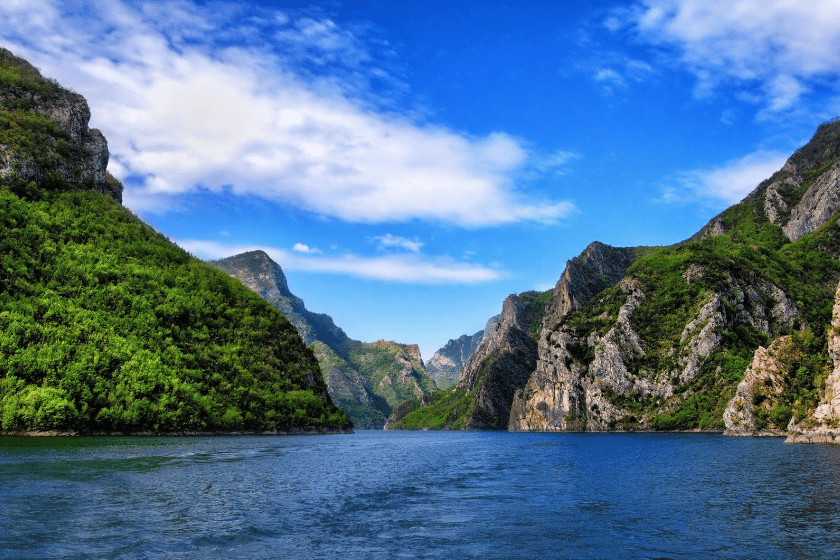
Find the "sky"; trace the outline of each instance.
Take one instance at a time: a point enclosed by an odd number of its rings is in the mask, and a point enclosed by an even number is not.
[[[215,259],[262,248],[284,269],[290,288],[312,312],[327,313],[352,338],[418,344],[426,361],[450,339],[480,331],[510,293],[553,288],[568,261],[596,240],[615,246],[666,245],[688,238],[719,212],[744,197],[810,138],[818,125],[840,115],[840,4],[833,0],[802,0],[458,1],[123,1],[3,0],[0,4],[0,45],[35,64],[43,74],[84,95],[92,109],[91,127],[101,129],[110,144],[109,171],[124,182],[124,206],[202,260]]]

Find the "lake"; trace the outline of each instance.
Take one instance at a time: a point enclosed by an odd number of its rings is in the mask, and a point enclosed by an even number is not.
[[[427,558],[567,558],[572,559],[663,558],[840,558],[840,447],[784,445],[781,439],[744,439],[705,434],[542,434],[479,432],[404,432],[360,431],[353,435],[162,438],[0,438],[0,558]]]

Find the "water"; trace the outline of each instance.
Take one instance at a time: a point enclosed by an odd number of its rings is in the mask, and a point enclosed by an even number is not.
[[[784,445],[780,439],[742,439],[690,434],[539,434],[471,432],[368,432],[338,436],[175,438],[0,438],[0,558],[431,558],[567,558],[571,559],[662,558],[840,558],[840,447]]]

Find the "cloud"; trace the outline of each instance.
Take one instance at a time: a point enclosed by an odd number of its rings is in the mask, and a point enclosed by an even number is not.
[[[667,203],[677,203],[704,202],[713,206],[729,205],[739,202],[763,181],[782,168],[788,156],[772,151],[758,151],[730,161],[721,166],[694,170],[683,173],[672,185],[665,188],[659,201]]]
[[[294,251],[303,253],[308,254],[319,254],[324,252],[319,249],[315,248],[311,248],[304,244],[300,243],[296,243],[293,247]]]
[[[508,273],[495,267],[488,267],[479,264],[460,262],[448,257],[426,257],[415,254],[392,254],[374,257],[366,257],[350,254],[338,257],[323,256],[319,257],[306,256],[268,246],[241,245],[225,244],[212,241],[185,239],[174,240],[178,245],[197,257],[210,260],[222,258],[248,251],[260,249],[267,253],[287,271],[292,270],[349,275],[354,277],[401,283],[434,285],[447,284],[477,284],[506,278]]]
[[[371,239],[379,241],[379,248],[401,248],[413,252],[419,252],[424,244],[416,239],[412,240],[403,237],[395,236],[389,233],[383,236],[376,236]]]
[[[697,76],[697,95],[709,95],[721,82],[735,82],[745,88],[758,87],[767,110],[776,113],[791,109],[809,89],[826,80],[835,84],[840,76],[840,11],[835,0],[814,0],[807,2],[792,0],[734,0],[727,2],[699,2],[695,0],[642,0],[633,11],[623,10],[608,18],[608,28],[615,29],[617,17],[623,17],[642,39],[655,45],[675,48],[680,62]]]
[[[168,211],[173,201],[200,188],[256,196],[319,215],[357,223],[389,223],[423,220],[475,227],[521,222],[554,223],[576,210],[570,201],[530,198],[518,182],[527,175],[533,156],[522,141],[501,132],[476,137],[385,109],[370,84],[384,82],[399,87],[399,79],[389,79],[388,61],[371,53],[389,49],[369,47],[363,30],[343,27],[327,18],[301,17],[289,12],[256,20],[236,11],[246,8],[214,3],[204,10],[188,2],[94,2],[75,12],[59,0],[0,5],[0,36],[7,47],[41,67],[44,73],[83,93],[92,107],[93,122],[107,137],[112,158],[109,170],[126,182],[125,203],[136,211]]]

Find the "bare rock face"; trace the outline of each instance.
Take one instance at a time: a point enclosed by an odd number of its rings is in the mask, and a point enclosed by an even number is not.
[[[834,369],[827,379],[825,385],[825,391],[817,408],[811,416],[798,423],[793,417],[787,427],[789,434],[786,443],[840,443],[840,284],[838,288],[836,293],[831,326],[831,336],[829,340],[829,354],[834,364]]]
[[[744,379],[737,387],[735,396],[728,404],[723,417],[726,428],[724,434],[728,436],[786,436],[786,425],[778,426],[773,422],[773,405],[778,402],[778,397],[785,391],[785,370],[791,354],[794,350],[791,336],[784,336],[775,339],[769,348],[760,347],[755,351],[753,361],[745,373]]]
[[[568,261],[565,269],[554,289],[554,295],[546,311],[544,320],[546,324],[553,324],[570,311],[580,306],[607,287],[614,285],[622,278],[629,267],[636,259],[636,249],[631,247],[616,248],[596,241],[592,243],[578,256]]]
[[[63,134],[54,136],[39,148],[41,153],[34,154],[23,151],[17,147],[0,145],[0,177],[6,179],[16,177],[41,184],[48,172],[55,171],[70,184],[91,184],[99,192],[110,195],[118,202],[122,201],[122,184],[106,171],[109,158],[109,153],[106,140],[99,130],[87,128],[91,115],[89,107],[84,97],[60,87],[56,82],[44,79],[36,68],[4,49],[0,48],[0,59],[18,69],[29,80],[17,86],[0,88],[0,110],[15,111],[24,111],[39,117],[45,117],[55,123]]]
[[[675,357],[673,369],[661,371],[631,368],[630,364],[645,356],[641,342],[630,321],[632,314],[647,298],[637,279],[625,278],[618,285],[625,297],[611,327],[604,331],[578,333],[571,327],[543,325],[539,341],[537,367],[527,383],[514,397],[508,428],[512,431],[610,431],[626,429],[649,429],[652,415],[637,417],[633,411],[614,404],[623,399],[644,399],[648,402],[661,404],[660,412],[667,412],[669,399],[675,395],[677,387],[694,379],[700,372],[706,360],[721,344],[721,331],[730,330],[738,323],[747,324],[770,336],[788,327],[800,316],[796,306],[774,285],[765,281],[749,283],[730,276],[728,289],[721,293],[709,292],[696,313],[684,327],[679,343],[668,354]],[[687,268],[683,276],[687,282],[702,275],[702,267]]]
[[[840,208],[840,121],[835,120],[820,126],[808,144],[796,151],[779,171],[763,182],[743,200],[755,200],[764,197],[762,210],[771,222],[781,227],[787,237],[794,242],[825,224]],[[724,234],[726,229],[721,216],[716,216],[691,239],[704,239]]]
[[[484,329],[472,335],[463,335],[456,339],[451,339],[441,348],[435,354],[426,364],[426,371],[433,378],[440,389],[445,389],[454,385],[458,382],[462,368],[478,349],[481,343],[489,337],[493,331],[495,326],[499,321],[501,315],[496,315],[487,321]]]
[[[527,332],[529,327],[537,317],[538,310],[528,306],[517,295],[511,295],[505,300],[499,322],[463,368],[457,388],[465,388],[470,391],[475,390],[473,411],[465,424],[467,429],[504,429],[507,425],[514,392],[527,381],[536,363],[537,345]]]

